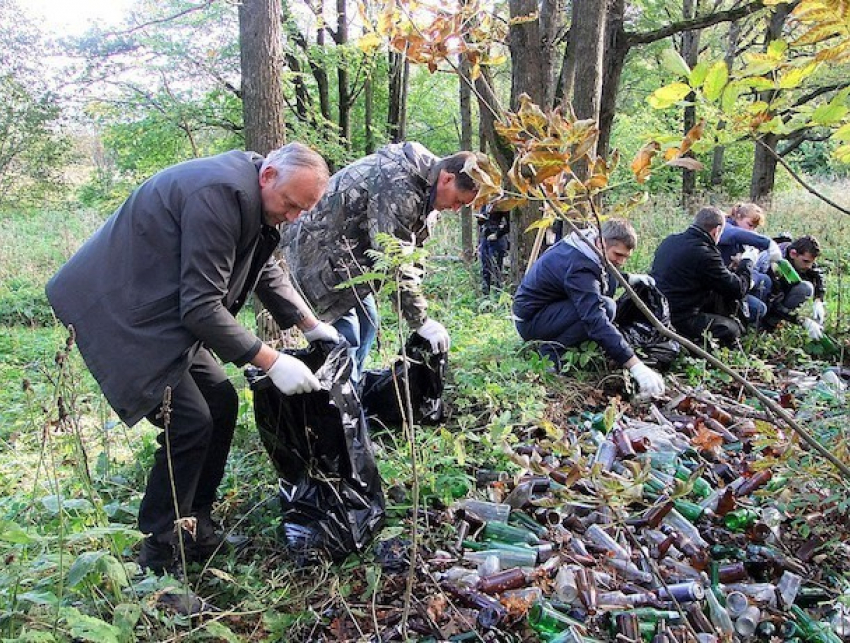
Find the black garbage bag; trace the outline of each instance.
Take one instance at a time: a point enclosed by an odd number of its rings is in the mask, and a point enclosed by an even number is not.
[[[384,497],[364,414],[349,378],[351,367],[347,343],[337,345],[317,344],[305,350],[289,352],[314,370],[322,386],[321,390],[311,393],[287,396],[282,394],[262,372],[248,378],[254,393],[254,412],[261,439],[279,476],[279,496],[282,513],[282,532],[288,548],[298,564],[310,564],[324,557],[339,561],[351,553],[362,552],[384,524]]]
[[[617,302],[615,324],[628,342],[648,365],[661,370],[668,368],[681,350],[679,343],[665,337],[648,321],[628,294],[623,294]],[[665,327],[673,330],[668,300],[656,286],[640,283],[633,287],[636,293]]]
[[[447,365],[447,353],[433,354],[429,342],[414,331],[405,343],[405,353],[407,357],[407,369],[413,413],[413,422],[420,424],[437,424],[444,419],[444,408],[442,396]],[[364,371],[361,386],[361,400],[367,417],[376,419],[385,426],[401,426],[403,422],[405,379],[404,359],[399,357],[391,368]]]

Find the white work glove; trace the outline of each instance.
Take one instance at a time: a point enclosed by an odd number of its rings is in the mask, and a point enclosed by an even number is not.
[[[632,287],[642,284],[653,288],[656,284],[654,278],[647,274],[635,273],[637,274],[628,274],[628,284]]]
[[[747,246],[741,254],[741,259],[748,259],[755,265],[758,259],[760,253],[758,249],[752,246]]]
[[[777,243],[771,239],[767,251],[769,258],[770,263],[774,264],[778,262],[783,258],[781,250]]]
[[[302,362],[296,358],[280,352],[278,358],[267,372],[273,383],[283,394],[289,395],[320,390],[320,383],[311,370]]]
[[[822,339],[823,335],[823,330],[821,325],[820,325],[814,320],[810,318],[805,318],[801,321],[803,326],[807,332],[811,340],[818,341]]]
[[[448,333],[444,326],[435,320],[428,318],[416,332],[422,337],[430,342],[433,353],[443,353],[448,352],[450,344],[450,338]]]
[[[340,342],[340,336],[337,330],[329,324],[319,321],[314,327],[303,332],[304,337],[306,338],[308,342],[323,341],[330,342],[336,344]]]
[[[498,235],[497,233],[493,233],[487,236],[487,240],[493,242],[498,240]]]
[[[825,308],[823,302],[819,300],[814,300],[812,308],[812,319],[819,325],[823,326],[825,321]]]
[[[640,361],[629,368],[632,377],[636,380],[642,396],[647,397],[656,397],[661,395],[665,392],[665,387],[663,379],[661,375],[644,364]]]

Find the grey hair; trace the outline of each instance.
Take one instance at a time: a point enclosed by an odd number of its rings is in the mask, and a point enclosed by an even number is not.
[[[326,162],[318,153],[301,143],[293,142],[274,150],[267,155],[261,167],[261,172],[271,166],[277,173],[277,183],[290,172],[296,169],[310,169],[315,171],[317,175],[322,181],[327,182],[329,178],[329,171]]]
[[[710,232],[725,222],[726,216],[719,208],[712,206],[707,206],[700,209],[695,216],[692,224],[706,232]]]
[[[624,219],[620,218],[610,218],[603,222],[601,229],[601,235],[603,240],[607,243],[621,243],[630,250],[634,250],[637,244],[637,235],[631,223]]]

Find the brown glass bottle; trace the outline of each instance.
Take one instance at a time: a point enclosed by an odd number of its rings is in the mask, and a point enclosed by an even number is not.
[[[772,476],[772,471],[769,469],[765,469],[754,474],[748,478],[740,485],[736,491],[736,497],[744,497],[749,495],[756,490],[768,483]]]
[[[520,567],[505,570],[480,578],[477,587],[478,590],[487,594],[497,594],[512,589],[517,589],[523,587],[528,584],[529,579],[526,573]]]

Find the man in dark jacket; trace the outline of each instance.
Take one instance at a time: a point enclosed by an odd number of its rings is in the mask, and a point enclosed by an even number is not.
[[[636,234],[630,223],[622,219],[611,218],[602,225],[600,238],[595,229],[569,235],[546,251],[523,278],[513,303],[513,314],[518,332],[525,341],[542,341],[541,352],[557,365],[565,348],[576,346],[589,339],[598,343],[609,357],[630,370],[644,396],[655,396],[664,394],[663,378],[643,363],[613,323],[617,307],[612,297],[616,286],[615,278],[604,269],[601,258],[594,248],[605,255],[614,268],[621,268],[636,246]],[[651,282],[649,276],[636,274],[629,277],[630,283]]]
[[[509,212],[493,210],[493,206],[489,205],[484,207],[479,217],[479,243],[478,247],[482,273],[482,291],[484,295],[488,295],[493,285],[497,288],[501,288],[503,264],[508,247],[508,234],[510,230]]]
[[[823,275],[821,271],[815,264],[821,252],[820,244],[816,238],[810,235],[805,235],[791,242],[785,241],[778,245],[778,251],[781,259],[787,260],[797,273],[798,281],[792,276],[793,283],[783,276],[770,256],[765,253],[759,255],[756,265],[756,270],[769,275],[772,289],[768,297],[768,313],[763,322],[764,327],[772,331],[781,321],[786,320],[803,325],[812,341],[818,341],[822,338],[826,312],[824,304],[825,290]],[[808,299],[813,299],[812,316],[799,318],[796,312]]]
[[[287,395],[318,389],[318,380],[301,361],[272,349],[236,321],[235,316],[253,290],[283,329],[297,324],[309,340],[338,340],[337,332],[314,317],[288,281],[272,254],[280,238],[275,226],[295,219],[318,202],[328,182],[327,166],[318,154],[295,142],[271,153],[266,159],[252,153],[234,151],[209,158],[193,160],[163,170],[142,184],[46,285],[48,298],[61,322],[72,328],[82,357],[120,418],[130,427],[144,417],[166,431],[158,436],[159,445],[139,512],[139,529],[146,534],[138,561],[158,574],[174,568],[176,521],[195,515],[198,528],[188,544],[199,558],[209,556],[220,540],[209,515],[230,449],[238,408],[237,393],[213,355],[239,366],[251,363],[266,371],[276,386]],[[161,411],[166,390],[171,392],[167,428]],[[172,475],[178,508],[176,514],[172,492]]]
[[[321,319],[334,325],[350,344],[355,365],[351,380],[359,381],[365,360],[377,334],[379,319],[375,296],[381,284],[376,280],[361,281],[341,290],[338,286],[373,270],[374,260],[371,252],[384,250],[378,234],[388,234],[410,248],[422,246],[429,236],[429,215],[434,211],[457,210],[475,200],[479,186],[467,169],[478,158],[473,152],[460,152],[444,158],[438,158],[418,142],[391,144],[345,167],[331,177],[327,192],[316,207],[283,233],[283,248],[295,283]],[[450,339],[444,326],[428,315],[428,305],[421,289],[422,267],[410,264],[402,269],[400,288],[400,313],[411,328],[428,341],[435,353],[448,351]]]
[[[705,207],[698,212],[691,226],[681,233],[670,235],[657,247],[651,271],[658,287],[668,299],[672,323],[677,330],[690,339],[698,340],[708,331],[721,345],[730,346],[741,336],[742,326],[732,315],[750,288],[752,265],[751,259],[742,259],[733,273],[724,265],[717,243],[722,233],[725,221],[725,214],[716,207]]]

